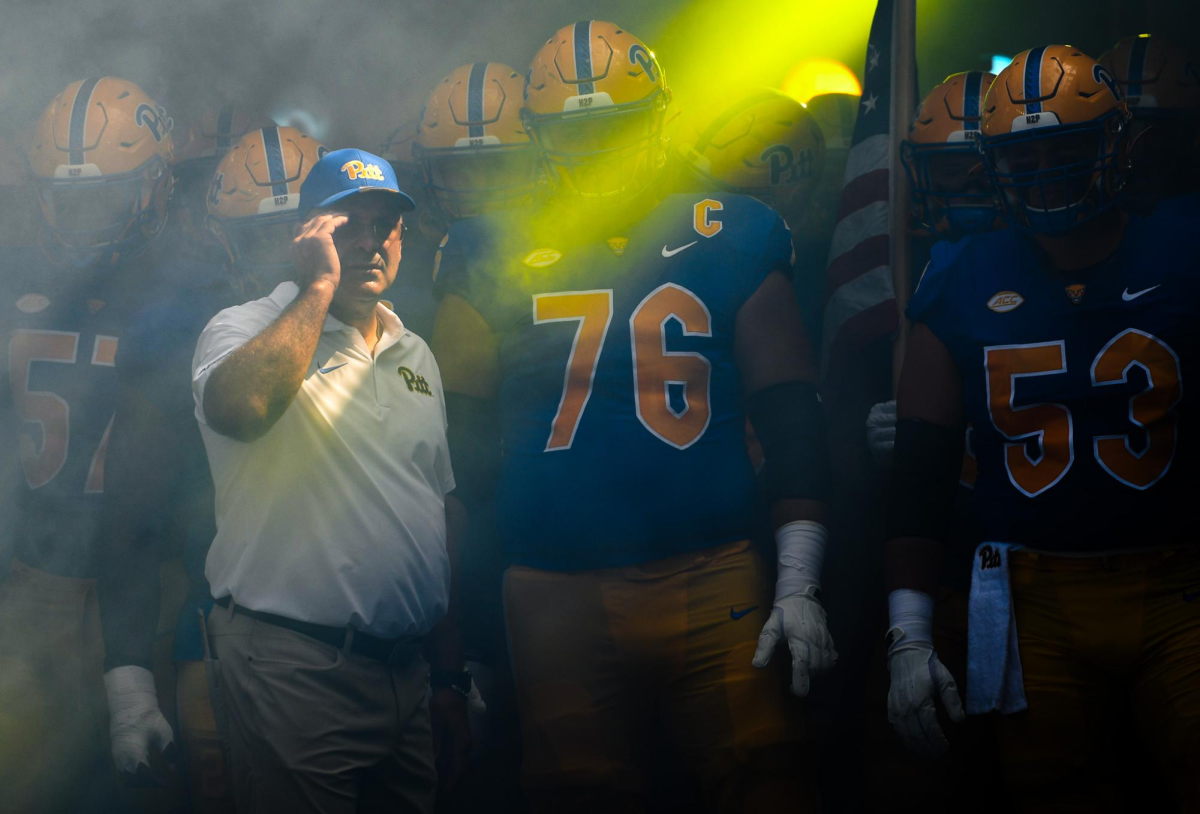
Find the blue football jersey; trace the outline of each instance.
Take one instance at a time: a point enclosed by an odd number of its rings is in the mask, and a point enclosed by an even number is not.
[[[571,239],[562,227],[538,227],[502,214],[455,223],[444,248],[437,283],[440,293],[456,292],[476,308],[498,338],[501,374],[498,403],[503,455],[496,500],[498,533],[511,562],[555,570],[593,569],[645,562],[750,536],[754,524],[755,480],[746,449],[742,383],[733,357],[736,313],[772,271],[790,272],[793,259],[789,232],[777,213],[752,197],[729,195],[671,195],[625,232],[593,240]]]
[[[1102,263],[1077,275],[1053,270],[1033,241],[1012,230],[974,236],[953,244],[939,244],[910,304],[908,317],[929,327],[949,349],[962,376],[964,405],[978,467],[973,507],[985,540],[1020,543],[1051,551],[1093,551],[1169,545],[1194,541],[1189,485],[1197,472],[1187,417],[1192,388],[1186,383],[1200,340],[1200,263],[1190,242],[1200,214],[1195,198],[1164,203],[1151,217],[1131,217],[1118,252]]]
[[[54,268],[38,251],[6,256],[4,273],[11,274],[0,307],[0,341],[4,350],[0,400],[13,416],[20,460],[6,463],[21,470],[14,543],[18,555],[34,566],[65,576],[87,576],[90,568],[90,546],[99,520],[100,498],[104,488],[104,459],[116,402],[115,359],[138,289],[136,268],[78,271]]]

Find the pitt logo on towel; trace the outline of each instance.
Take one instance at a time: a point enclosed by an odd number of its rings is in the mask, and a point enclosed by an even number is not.
[[[348,162],[341,167],[341,171],[346,172],[351,181],[361,178],[369,180],[382,181],[386,180],[380,168],[375,164],[369,164],[365,165],[361,160],[353,160]]]

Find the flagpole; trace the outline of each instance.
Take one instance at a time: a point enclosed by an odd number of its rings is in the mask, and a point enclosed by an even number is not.
[[[910,328],[904,315],[912,288],[912,256],[910,231],[910,194],[908,177],[900,161],[900,143],[906,136],[917,104],[916,93],[915,14],[917,0],[895,0],[892,33],[892,44],[890,154],[890,255],[896,304],[899,314],[898,328],[893,344],[893,393],[898,383]]]

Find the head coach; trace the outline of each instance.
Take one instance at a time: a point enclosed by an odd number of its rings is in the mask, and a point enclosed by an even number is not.
[[[446,509],[454,482],[447,450],[445,408],[440,374],[429,348],[379,298],[395,279],[401,257],[404,212],[414,209],[386,160],[354,149],[330,152],[315,164],[300,190],[300,219],[293,245],[295,281],[282,283],[267,297],[222,311],[205,327],[192,360],[196,412],[216,487],[217,532],[205,567],[216,600],[207,628],[217,668],[238,811],[432,811],[436,782],[427,667],[421,642],[451,607]],[[455,688],[470,684],[455,646],[434,649],[434,729],[441,711],[452,740],[465,743],[465,700]]]

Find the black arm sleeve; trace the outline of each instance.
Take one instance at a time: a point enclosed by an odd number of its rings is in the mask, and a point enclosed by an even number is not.
[[[887,522],[887,539],[908,538],[927,538],[944,542],[953,513],[958,481],[961,476],[965,436],[962,430],[915,419],[898,420],[888,501]]]
[[[773,385],[755,393],[746,400],[747,412],[763,450],[765,483],[768,500],[772,502],[783,499],[804,499],[826,502],[831,494],[832,468],[824,414],[814,385],[809,382],[794,381]]]

